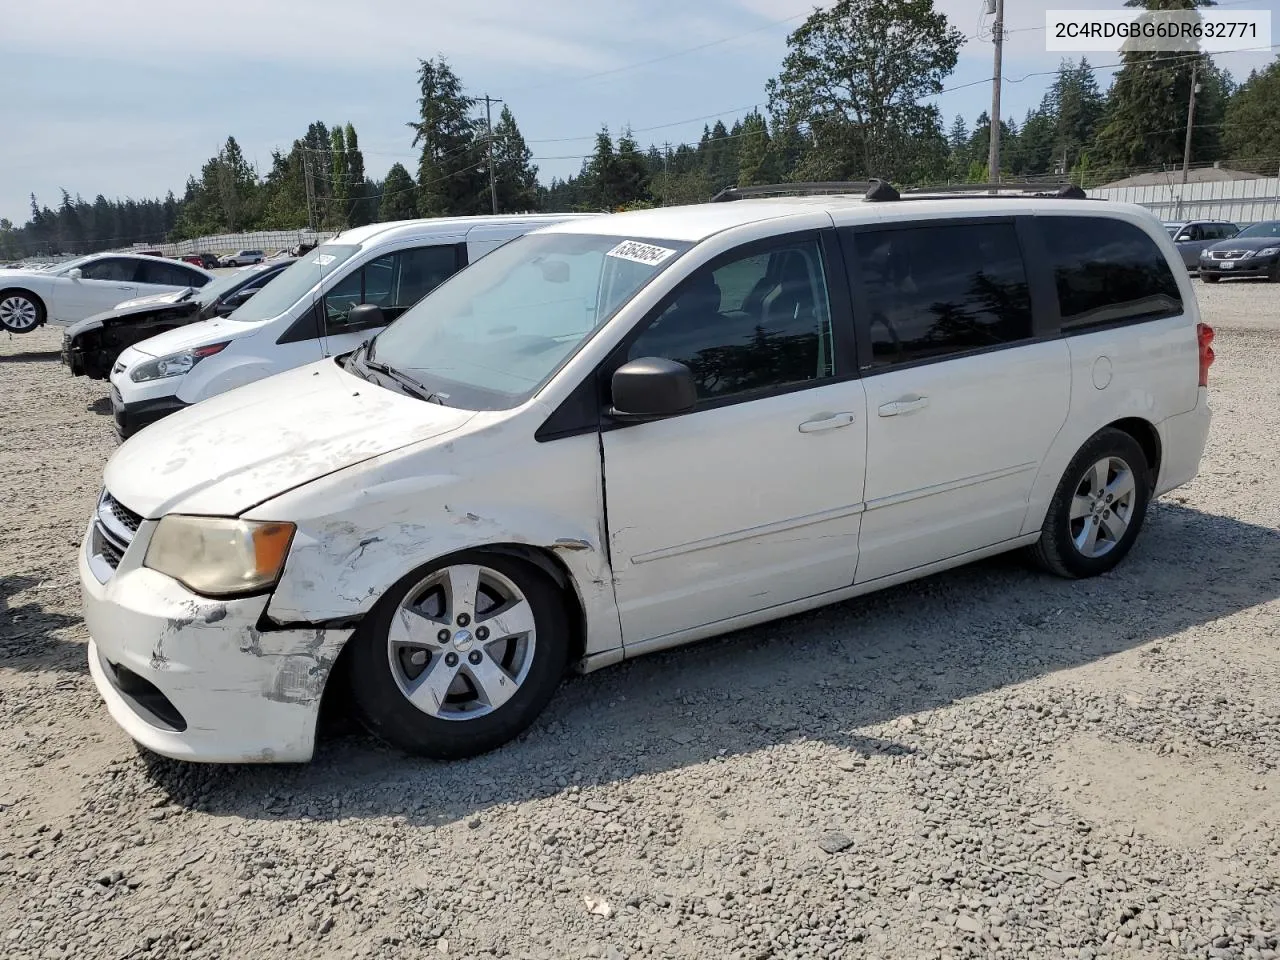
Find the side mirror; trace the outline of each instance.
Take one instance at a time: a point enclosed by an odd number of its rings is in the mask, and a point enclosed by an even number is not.
[[[83,276],[81,268],[72,268],[68,273],[68,277],[74,281],[78,281],[82,279]]]
[[[1175,239],[1175,242],[1185,242],[1191,240],[1191,235],[1183,233],[1178,235]]]
[[[629,361],[615,371],[611,380],[613,405],[609,412],[610,416],[623,421],[641,421],[658,419],[687,413],[695,408],[697,400],[697,390],[691,371],[683,364],[668,359],[649,357]]]
[[[227,316],[250,299],[258,290],[246,290],[242,289],[229,295],[219,302],[215,310],[219,316]]]
[[[371,327],[384,326],[386,321],[379,306],[370,302],[357,305],[351,309],[342,325],[349,327]]]

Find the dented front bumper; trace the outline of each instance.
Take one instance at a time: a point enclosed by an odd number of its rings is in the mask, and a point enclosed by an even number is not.
[[[157,753],[178,759],[209,762],[304,762],[312,757],[321,697],[334,662],[351,629],[258,629],[268,596],[219,601],[197,596],[172,579],[140,565],[152,524],[144,523],[116,569],[107,577],[93,556],[92,525],[80,552],[79,567],[84,616],[91,637],[88,654],[90,671],[113,719],[137,742]]]

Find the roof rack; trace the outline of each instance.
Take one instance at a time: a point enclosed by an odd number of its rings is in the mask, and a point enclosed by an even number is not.
[[[968,183],[909,188],[900,192],[886,180],[874,179],[863,181],[809,182],[727,187],[716,194],[710,202],[724,202],[759,197],[796,195],[807,196],[862,194],[865,201],[888,202],[906,199],[917,199],[987,195],[1015,192],[1021,195],[1041,198],[1088,199],[1085,190],[1070,183],[1030,182]]]

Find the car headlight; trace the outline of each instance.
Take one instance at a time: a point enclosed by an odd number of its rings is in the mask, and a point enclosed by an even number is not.
[[[293,523],[244,521],[234,519],[178,515],[163,516],[152,536],[144,560],[144,566],[172,577],[196,593],[209,596],[227,596],[255,592],[272,585],[279,579],[295,530]]]
[[[1210,259],[1210,253],[1208,249],[1203,249],[1199,254],[1200,259]]]
[[[129,373],[130,379],[137,383],[180,376],[189,372],[200,360],[218,353],[227,347],[230,341],[195,348],[152,360],[136,365]]]
[[[1280,246],[1276,246],[1272,247],[1268,247],[1255,252],[1254,256],[1260,257],[1271,256],[1280,253]]]

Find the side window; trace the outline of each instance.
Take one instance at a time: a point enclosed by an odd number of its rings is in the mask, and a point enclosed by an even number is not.
[[[1156,319],[1181,314],[1182,304],[1176,280],[1160,249],[1142,229],[1124,221],[1100,217],[1038,217],[1058,294],[1064,331],[1124,321]]]
[[[873,363],[877,365],[912,363],[1025,340],[1034,335],[1029,287],[1014,223],[944,224],[856,233],[856,252],[864,295]]]
[[[198,289],[206,285],[209,281],[209,277],[201,273],[183,268],[179,267],[182,272],[184,278],[179,282],[185,285]]]
[[[835,374],[831,319],[822,255],[815,239],[785,244],[694,273],[677,288],[675,300],[633,341],[627,358],[658,357],[679,361],[691,369],[702,400],[830,378]]]
[[[109,257],[88,263],[80,269],[83,279],[119,282],[134,282],[135,265],[139,262],[125,258]]]
[[[394,252],[373,259],[337,282],[325,296],[326,322],[330,329],[342,330],[351,308],[362,303],[371,303],[380,307],[386,320],[393,320],[457,270],[456,248],[450,244],[408,249]]]
[[[177,286],[196,286],[203,285],[204,279],[175,264],[160,263],[148,261],[140,261],[137,277],[138,282],[146,284]],[[194,283],[198,279],[200,283]]]

